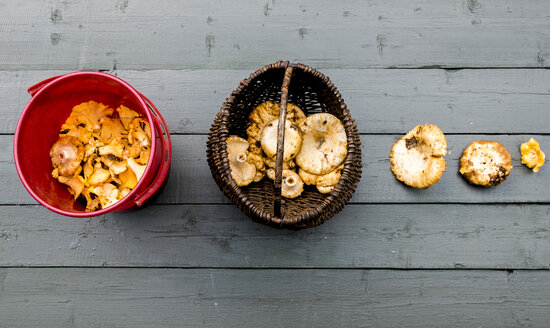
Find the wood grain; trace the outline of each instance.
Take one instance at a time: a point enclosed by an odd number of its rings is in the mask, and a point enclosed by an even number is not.
[[[232,69],[254,69],[279,59],[299,61],[320,68],[427,67],[549,67],[550,38],[548,34],[550,2],[531,0],[525,1],[473,0],[434,2],[427,0],[399,0],[388,4],[382,0],[363,2],[322,0],[280,1],[240,1],[238,5],[231,1],[195,0],[182,2],[174,0],[158,3],[122,0],[83,1],[77,0],[58,2],[40,0],[30,2],[4,1],[0,15],[0,70],[57,69],[71,70],[94,69],[195,69],[199,68]]]
[[[410,188],[395,179],[390,170],[389,153],[392,145],[402,135],[362,135],[362,139],[364,169],[361,181],[351,201],[353,203],[507,203],[550,203],[550,171],[545,165],[536,175],[521,163],[519,148],[521,143],[527,141],[531,135],[500,135],[496,136],[476,135],[455,135],[447,136],[449,154],[445,157],[447,168],[440,181],[428,189],[420,190]],[[155,203],[162,204],[226,203],[229,202],[216,185],[206,162],[206,135],[179,135],[172,138],[173,154],[170,177],[165,189]],[[492,188],[480,188],[469,185],[458,173],[459,158],[464,150],[473,140],[487,139],[501,142],[511,152],[514,167],[508,179],[500,185]],[[22,185],[16,173],[11,152],[12,136],[0,136],[0,182],[0,204],[35,204]],[[550,135],[534,136],[541,143],[543,151],[550,155]]]
[[[261,268],[349,268],[450,269],[457,268],[550,269],[550,205],[440,205],[418,204],[366,205],[349,204],[341,213],[319,227],[302,231],[279,230],[254,223],[232,205],[155,205],[130,213],[116,213],[86,220],[63,217],[38,206],[1,206],[2,220],[0,227],[0,267],[27,266],[142,267]]]
[[[327,69],[322,72],[330,77],[340,91],[358,124],[360,133],[392,133],[403,134],[417,124],[430,122],[439,125],[445,133],[507,133],[523,134],[550,133],[550,117],[547,113],[550,102],[550,71],[543,69],[481,69],[452,71],[448,70],[420,69],[390,70],[386,69]],[[260,66],[247,70],[143,71],[113,71],[153,101],[166,119],[171,133],[200,134],[207,133],[215,115],[219,110],[223,102],[238,85],[240,81]],[[20,115],[30,98],[26,91],[28,87],[49,77],[67,73],[67,71],[29,71],[0,72],[0,104],[5,118],[0,121],[0,133],[13,133]]]
[[[544,271],[530,271],[421,271],[353,270],[226,270],[204,269],[195,270],[147,269],[0,269],[2,292],[0,299],[0,313],[2,324],[11,327],[34,327],[38,326],[59,327],[180,327],[313,327],[503,327],[522,326],[545,327],[547,323],[550,272]]]

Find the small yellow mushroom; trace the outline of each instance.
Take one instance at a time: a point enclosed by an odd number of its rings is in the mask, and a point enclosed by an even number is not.
[[[94,171],[86,181],[87,185],[90,185],[95,186],[106,182],[110,177],[110,172],[102,167],[102,164],[103,163],[99,162],[94,165]]]
[[[118,202],[119,191],[117,187],[110,183],[106,183],[102,185],[97,186],[93,189],[93,193],[98,196],[100,202],[103,208],[108,207]]]
[[[80,175],[76,175],[71,177],[60,176],[58,177],[58,181],[62,183],[67,185],[69,187],[69,191],[74,197],[74,199],[78,198],[79,196],[82,192],[84,188],[84,180]]]
[[[147,147],[150,145],[151,133],[149,123],[145,120],[141,118],[135,118],[131,123],[128,135],[128,139],[131,144],[138,144],[142,147]]]
[[[136,175],[132,169],[128,170],[126,170],[122,172],[118,175],[118,177],[121,181],[121,186],[126,188],[133,189],[137,184],[138,180],[136,176]]]
[[[132,158],[128,158],[127,161],[127,163],[130,168],[134,173],[135,174],[138,181],[140,180],[143,175],[146,168],[146,165],[140,165]]]
[[[113,109],[101,103],[98,103],[94,101],[90,101],[88,102],[82,103],[74,107],[66,123],[71,124],[77,125],[81,124],[90,132],[96,132],[101,129],[101,125],[100,121],[103,117],[112,115],[114,111]]]
[[[124,147],[122,143],[121,142],[120,138],[114,138],[108,145],[104,146],[98,148],[99,152],[99,155],[104,156],[109,155],[113,155],[117,157],[122,158],[123,156]]]
[[[136,117],[137,117],[141,116],[136,112],[123,105],[121,105],[115,110],[119,113],[119,118],[125,129],[128,130],[130,129],[130,125]]]
[[[521,155],[522,163],[533,170],[533,172],[538,172],[540,168],[544,165],[545,161],[545,155],[542,151],[538,142],[534,138],[530,138],[528,142],[521,144],[520,150],[521,150],[522,157]]]
[[[115,119],[107,117],[100,118],[101,128],[98,133],[98,137],[103,143],[108,144],[116,138],[121,138],[127,135],[128,133],[122,124],[119,119]]]

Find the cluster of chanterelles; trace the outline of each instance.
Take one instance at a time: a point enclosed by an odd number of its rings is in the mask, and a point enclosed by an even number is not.
[[[53,145],[50,151],[51,162],[53,167],[52,176],[62,183],[66,184],[73,197],[86,202],[86,211],[92,211],[107,207],[112,205],[127,195],[137,184],[144,172],[150,155],[150,145],[151,135],[149,123],[137,113],[122,105],[115,110],[95,101],[90,101],[78,105],[74,107],[69,117],[62,126],[58,139]]]
[[[342,122],[334,115],[327,113],[319,113],[306,116],[298,106],[289,103],[287,107],[287,115],[285,123],[284,151],[283,162],[282,196],[289,198],[298,197],[303,191],[303,184],[315,185],[320,193],[330,193],[339,181],[343,167],[343,162],[347,154],[347,136]],[[238,186],[245,186],[251,183],[261,181],[266,175],[273,180],[275,175],[278,121],[280,104],[272,101],[267,101],[256,107],[249,116],[247,128],[248,141],[237,136],[232,136],[227,139],[227,145],[231,174]]]

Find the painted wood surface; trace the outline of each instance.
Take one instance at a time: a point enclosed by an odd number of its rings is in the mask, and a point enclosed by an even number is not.
[[[424,268],[441,269],[483,268],[492,269],[550,269],[550,205],[441,205],[423,204],[362,205],[350,204],[338,215],[319,227],[300,231],[279,230],[254,223],[232,205],[156,205],[131,213],[116,213],[86,220],[62,217],[39,206],[3,206],[0,230],[0,267],[16,266],[143,267],[216,268],[389,268],[412,269]]]
[[[402,69],[397,70],[379,69],[358,70],[354,69],[322,70],[337,86],[358,125],[360,132],[369,134],[388,133],[400,134],[410,130],[416,124],[430,122],[439,125],[445,133],[474,133],[517,134],[550,133],[550,117],[547,112],[550,101],[550,71],[541,69],[468,69],[455,71],[434,69]],[[246,70],[216,70],[110,71],[129,83],[153,101],[167,121],[171,133],[182,134],[205,134],[226,97],[238,86],[239,82],[260,66]],[[25,71],[7,72],[0,72],[0,105],[5,116],[0,123],[0,133],[13,133],[22,110],[31,98],[25,91],[32,85],[52,76],[63,74],[69,71]]]
[[[520,164],[519,145],[533,135],[550,155],[550,63],[550,2],[533,0],[365,1],[268,0],[256,1],[199,0],[151,2],[130,0],[0,1],[0,266],[0,327],[172,327],[179,326],[222,327],[548,327],[550,255],[550,174],[545,167],[536,175]],[[302,62],[322,71],[337,85],[360,128],[365,173],[351,203],[339,214],[321,226],[303,231],[279,230],[253,223],[225,198],[212,179],[205,158],[206,132],[225,98],[252,71],[280,59]],[[173,163],[169,183],[153,205],[132,213],[116,213],[85,220],[62,217],[45,209],[29,196],[18,179],[12,156],[13,134],[21,111],[30,98],[25,89],[47,77],[83,69],[102,70],[121,77],[157,104],[173,135]],[[389,169],[388,153],[392,144],[415,125],[428,122],[438,124],[448,136],[447,170],[438,184],[426,190],[413,190],[396,181]],[[475,139],[499,140],[512,153],[514,168],[507,182],[489,190],[470,186],[458,175],[458,160],[464,148]]]
[[[548,317],[549,271],[464,271],[310,270],[226,270],[204,269],[195,270],[167,269],[41,269],[0,269],[0,315],[3,325],[14,327],[54,326],[59,327],[245,327],[487,327],[546,327]]]
[[[364,169],[361,181],[351,201],[353,203],[508,203],[550,203],[550,171],[545,167],[535,174],[521,163],[519,148],[521,143],[527,141],[531,135],[447,135],[449,153],[446,157],[447,168],[440,181],[428,189],[420,190],[410,188],[396,180],[390,169],[389,154],[392,144],[399,139],[402,135],[365,135],[361,137],[362,143]],[[170,178],[164,191],[155,202],[161,204],[227,203],[228,201],[219,189],[212,177],[205,155],[206,135],[177,135],[172,138],[173,154]],[[459,159],[465,149],[473,140],[486,139],[499,141],[508,149],[512,156],[514,166],[508,179],[500,185],[492,188],[480,188],[469,185],[458,173]],[[0,190],[4,190],[0,199],[0,204],[36,204],[20,182],[14,166],[11,151],[12,135],[0,136],[0,150],[5,150],[0,153]],[[546,135],[535,136],[546,153],[550,154],[550,136]]]
[[[266,0],[227,1],[205,0],[152,2],[129,0],[107,0],[95,1],[75,0],[59,2],[37,1],[3,1],[0,16],[0,70],[55,69],[79,70],[86,69],[194,69],[198,68],[233,69],[254,69],[279,59],[298,60],[320,68],[427,67],[549,67],[550,38],[548,34],[550,3],[543,1],[456,0],[452,1],[400,0],[387,4],[384,0],[357,1],[305,0],[296,1]]]

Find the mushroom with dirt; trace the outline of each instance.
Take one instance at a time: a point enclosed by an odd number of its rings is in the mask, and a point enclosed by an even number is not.
[[[285,127],[283,153],[283,161],[288,161],[294,158],[299,151],[302,143],[302,138],[300,129],[294,124],[288,120],[285,120]],[[278,119],[272,121],[265,125],[261,132],[260,139],[262,148],[268,158],[275,159],[277,153],[278,131]]]
[[[248,119],[247,128],[248,141],[249,143],[251,152],[263,156],[261,142],[261,138],[260,134],[265,125],[274,120],[279,119],[280,108],[280,104],[273,101],[266,101],[254,108],[250,114]],[[294,104],[288,102],[287,107],[287,112],[286,119],[296,125],[298,125],[306,119],[306,116],[300,108]]]
[[[443,157],[447,152],[447,143],[444,135],[440,128],[432,124],[427,124],[423,125],[418,125],[395,143],[391,149],[390,155],[391,169],[397,179],[412,187],[422,189],[426,188],[438,182],[446,168],[445,160]]]
[[[256,176],[256,166],[250,159],[248,155],[249,151],[248,152],[249,144],[245,139],[237,136],[229,136],[226,142],[230,168],[232,177],[239,187],[246,186],[253,182]]]
[[[317,113],[307,117],[300,126],[303,134],[302,145],[299,152],[295,158],[296,164],[309,173],[320,175],[324,175],[336,169],[344,160],[347,154],[347,138],[345,129],[343,123],[334,115],[327,113]]]

